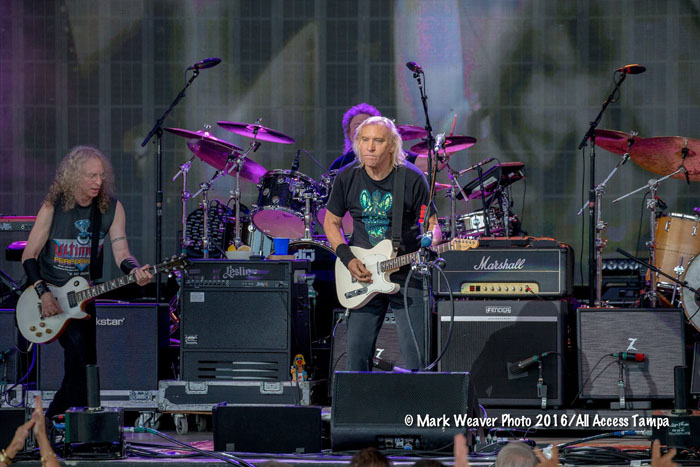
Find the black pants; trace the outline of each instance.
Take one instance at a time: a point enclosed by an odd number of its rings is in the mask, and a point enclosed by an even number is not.
[[[56,393],[53,401],[49,407],[46,415],[50,417],[64,413],[69,407],[83,407],[87,405],[87,386],[86,365],[96,364],[96,331],[95,308],[94,304],[89,304],[85,311],[90,314],[90,318],[83,320],[71,320],[63,333],[59,338],[59,342],[64,350],[64,377],[60,388]]]

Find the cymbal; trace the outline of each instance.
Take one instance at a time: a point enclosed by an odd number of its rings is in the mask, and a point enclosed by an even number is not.
[[[227,141],[217,138],[202,130],[194,132],[189,130],[174,128],[165,128],[165,130],[177,135],[189,138],[186,145],[199,159],[218,170],[223,170],[226,166],[229,155],[233,152],[237,153],[243,149],[236,145]],[[240,178],[254,183],[258,183],[260,179],[267,171],[264,167],[245,156],[243,161],[240,173]],[[230,173],[235,175],[235,170]]]
[[[396,128],[403,141],[407,141],[419,139],[427,137],[427,131],[423,128],[418,126],[412,125],[397,125]]]
[[[651,137],[635,142],[630,152],[631,159],[641,167],[659,175],[667,175],[678,169],[682,162],[682,150],[687,144],[688,152],[684,165],[688,172],[689,180],[694,181],[700,181],[700,140],[678,136],[669,136],[665,137]],[[681,172],[673,176],[673,178],[685,180],[685,174]]]
[[[628,150],[628,140],[634,136],[630,133],[615,130],[598,129],[594,130],[595,136],[595,144],[599,147],[613,153],[621,155],[625,154]],[[642,137],[636,136],[633,146],[643,139]]]
[[[448,155],[468,148],[476,144],[477,139],[469,136],[457,136],[446,136],[446,140],[444,146],[444,150]],[[428,155],[428,143],[424,141],[411,147],[410,150],[420,155]]]
[[[224,121],[220,121],[216,123],[224,129],[237,134],[262,141],[285,144],[289,144],[296,143],[294,139],[277,131],[258,124],[251,124],[238,122]]]

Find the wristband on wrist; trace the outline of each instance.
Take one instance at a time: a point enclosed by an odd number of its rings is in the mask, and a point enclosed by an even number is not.
[[[52,451],[51,451],[46,454],[46,455],[41,457],[41,463],[42,467],[46,465],[48,461],[51,457],[56,458],[56,454]]]
[[[336,248],[335,252],[337,256],[345,266],[347,269],[349,264],[352,260],[356,258],[351,249],[349,245],[345,243],[340,243]]]
[[[34,258],[29,258],[22,263],[23,268],[27,276],[29,284],[34,284],[42,279],[39,270],[38,261]]]
[[[33,285],[38,297],[40,297],[46,293],[50,292],[50,290],[47,285],[43,280],[40,280],[40,281]]]
[[[0,452],[0,461],[8,466],[10,466],[14,458],[10,458],[7,454],[4,448]]]
[[[141,267],[140,266],[133,257],[127,257],[127,258],[123,260],[120,264],[120,270],[126,274],[130,274],[133,269],[137,268]]]

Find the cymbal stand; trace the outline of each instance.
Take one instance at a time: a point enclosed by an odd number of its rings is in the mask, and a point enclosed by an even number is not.
[[[257,135],[260,127],[256,125],[253,132],[253,138],[249,145],[248,149],[242,154],[234,150],[229,154],[224,170],[226,174],[230,174],[232,170],[236,169],[235,184],[235,189],[230,194],[234,201],[234,213],[235,217],[234,226],[234,245],[237,250],[240,247],[242,242],[241,234],[240,207],[241,192],[240,187],[240,172],[243,166],[243,163],[247,155],[256,151],[260,146],[260,142],[257,142]],[[260,117],[256,120],[255,124],[261,123],[262,118]]]
[[[191,198],[191,194],[187,188],[187,179],[188,173],[191,167],[191,163],[195,156],[192,156],[188,161],[179,166],[180,169],[172,179],[174,182],[181,174],[183,179],[181,198],[181,223],[182,227],[181,250],[181,254],[186,254],[187,248],[191,246],[192,241],[188,234],[186,226],[187,210],[187,203],[189,198]]]
[[[680,288],[678,282],[685,271],[683,264],[684,259],[681,255],[678,266],[673,269],[676,274],[676,281],[678,281],[674,285],[673,291],[671,299],[671,305],[673,306],[675,305],[676,297],[677,292],[680,292]]]
[[[658,188],[661,182],[677,174],[685,171],[684,165],[672,173],[659,179],[650,179],[647,184],[635,190],[612,201],[613,204],[636,193],[647,189],[648,188],[650,192],[650,198],[647,202],[647,207],[650,213],[650,240],[647,244],[650,251],[650,264],[655,265],[655,252],[656,244],[655,239],[656,217],[657,207],[659,203],[657,194]],[[655,274],[650,274],[650,290],[647,294],[652,308],[656,307],[658,295],[657,292],[657,282]]]
[[[203,258],[209,258],[209,247],[210,243],[208,219],[208,192],[215,181],[220,177],[226,174],[225,166],[224,169],[216,171],[210,180],[200,183],[200,190],[195,193],[192,197],[197,197],[200,193],[203,194],[202,202],[200,205],[203,212],[203,229],[202,244]]]
[[[305,205],[304,212],[304,233],[303,240],[311,240],[312,238],[311,232],[312,214],[312,202],[314,195],[313,190],[307,190],[302,193],[300,197],[304,200]]]
[[[598,307],[602,305],[602,264],[603,262],[602,253],[607,244],[607,239],[603,238],[604,232],[607,228],[608,223],[603,221],[602,216],[602,198],[607,184],[619,168],[627,162],[630,158],[629,149],[634,142],[634,136],[638,133],[632,132],[633,138],[628,139],[628,150],[604,180],[603,182],[595,186],[594,191],[595,195],[594,200],[596,218],[595,227],[595,287],[594,306]],[[577,215],[581,215],[590,204],[590,200],[586,200],[586,202],[578,212]]]

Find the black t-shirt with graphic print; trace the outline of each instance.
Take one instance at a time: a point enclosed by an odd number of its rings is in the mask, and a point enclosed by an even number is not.
[[[327,206],[328,211],[341,218],[349,211],[353,219],[353,234],[348,244],[365,248],[371,248],[383,240],[392,238],[393,206],[393,187],[396,168],[383,180],[375,181],[367,173],[364,168],[360,168],[355,164],[348,164],[340,170],[335,180]],[[409,162],[404,162],[406,168],[403,214],[402,242],[405,248],[399,254],[417,251],[420,246],[420,230],[418,222],[422,206],[427,205],[429,198],[429,191],[425,176],[416,166]]]

